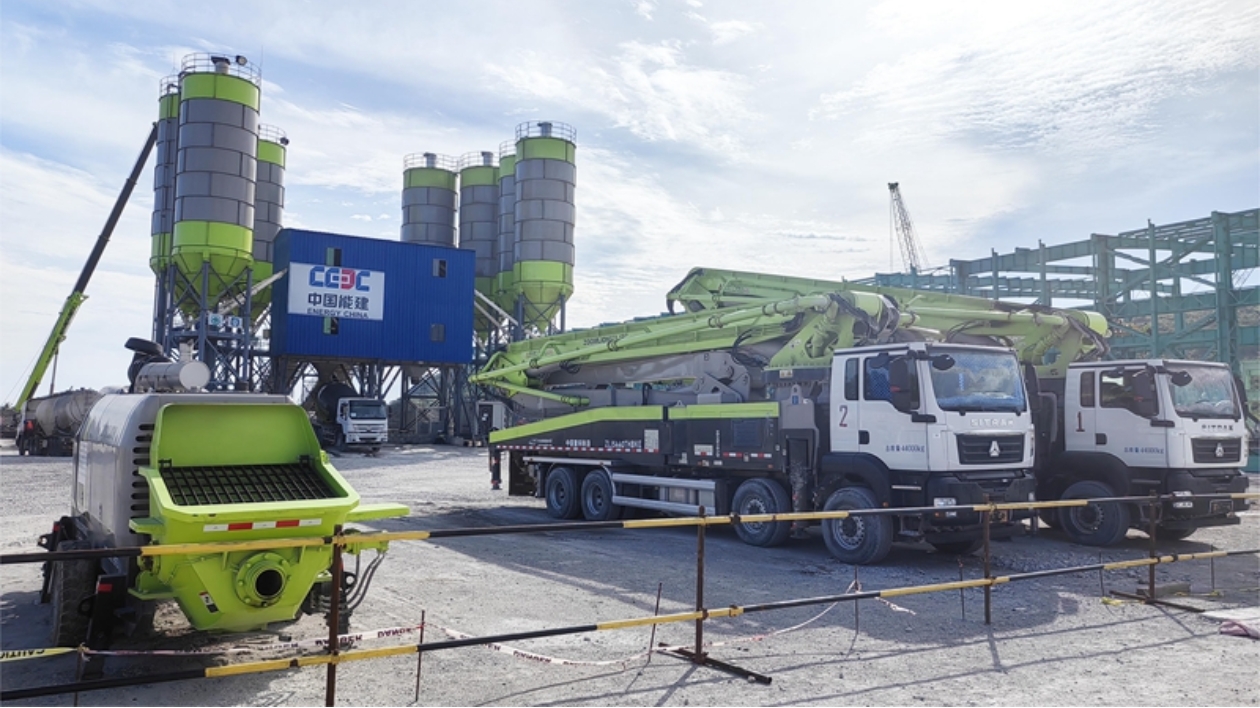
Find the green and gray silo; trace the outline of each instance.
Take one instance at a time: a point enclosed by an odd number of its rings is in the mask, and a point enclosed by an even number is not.
[[[402,212],[401,240],[405,242],[425,243],[454,247],[456,243],[457,163],[450,157],[433,153],[407,155],[404,160],[404,185],[402,197]]]
[[[475,252],[474,280],[476,291],[493,300],[495,280],[498,274],[497,248],[498,244],[499,178],[496,153],[489,151],[464,154],[459,161],[459,248]],[[477,332],[484,334],[490,330],[492,323],[479,316],[475,322]]]
[[[515,181],[515,141],[506,141],[500,145],[499,162],[499,183],[498,238],[495,250],[498,260],[492,299],[505,311],[515,314],[516,293],[514,287],[515,213],[516,196]]]
[[[525,122],[516,128],[515,173],[516,204],[515,213],[514,291],[517,295],[517,309],[522,325],[546,332],[554,329],[552,321],[557,314],[561,315],[560,329],[564,328],[564,305],[573,291],[573,283],[576,169],[575,165],[576,133],[572,127],[558,121]]]
[[[289,140],[283,131],[273,126],[260,124],[257,154],[257,175],[254,208],[253,248],[255,284],[273,274],[274,241],[282,227],[285,196],[284,177]]]
[[[170,261],[173,235],[180,101],[178,76],[169,76],[161,79],[159,91],[159,112],[155,150],[154,185],[154,200],[151,224],[151,249],[150,266],[155,275],[162,278]]]
[[[227,287],[233,285],[253,262],[253,237],[260,95],[260,74],[245,58],[197,54],[184,58],[181,74],[179,127],[172,261],[191,285],[191,290],[202,295],[207,306],[214,305]],[[177,306],[186,309],[192,304],[184,293],[175,293]],[[208,283],[203,287],[203,269],[208,265]]]

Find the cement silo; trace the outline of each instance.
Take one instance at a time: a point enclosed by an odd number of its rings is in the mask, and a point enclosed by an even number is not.
[[[404,161],[404,186],[402,198],[402,211],[401,240],[405,242],[426,243],[447,246],[456,246],[456,238],[457,162],[450,157],[431,153],[407,155]]]
[[[252,264],[255,189],[260,95],[260,72],[243,57],[194,54],[183,59],[180,86],[180,108],[172,260],[193,291],[203,297],[202,306],[211,306]],[[190,304],[183,293],[176,293],[176,306],[186,309]]]
[[[495,249],[498,259],[493,299],[501,308],[510,313],[515,313],[516,293],[514,289],[514,275],[513,271],[515,243],[515,208],[516,200],[515,177],[515,141],[508,141],[500,144],[499,167],[498,241]]]
[[[171,256],[174,215],[180,100],[178,76],[168,76],[161,80],[159,91],[159,114],[157,125],[156,151],[154,173],[154,201],[151,228],[152,239],[150,265],[153,272],[160,277],[164,275]]]
[[[257,155],[257,177],[255,197],[253,254],[255,262],[254,282],[270,277],[275,237],[282,227],[285,191],[284,186],[284,177],[287,154],[288,137],[280,129],[269,125],[260,125]]]
[[[546,332],[553,329],[552,320],[557,314],[561,315],[560,330],[564,327],[563,318],[564,304],[573,291],[573,284],[576,166],[575,168],[576,132],[572,127],[560,122],[525,122],[516,128],[515,186],[516,190],[515,220],[514,289],[518,294],[516,311],[523,326]]]
[[[499,172],[495,152],[486,151],[466,154],[459,160],[459,248],[475,251],[475,289],[490,299],[494,297],[494,285],[498,272],[497,248],[498,244]]]

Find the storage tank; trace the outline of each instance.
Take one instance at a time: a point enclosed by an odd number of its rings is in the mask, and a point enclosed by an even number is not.
[[[257,158],[257,178],[254,207],[253,250],[254,263],[252,280],[255,284],[270,277],[274,271],[274,240],[282,227],[285,194],[284,177],[289,140],[281,129],[269,125],[260,125]],[[251,314],[256,322],[266,311],[265,305],[270,302],[272,288],[268,287],[258,293],[253,299]]]
[[[253,256],[255,263],[255,282],[270,276],[275,237],[282,227],[285,192],[284,177],[289,140],[281,129],[268,125],[260,125],[257,153],[257,176],[254,206],[253,247]],[[265,274],[261,273],[264,264],[268,265]]]
[[[499,193],[497,157],[494,152],[484,151],[462,155],[459,162],[459,248],[475,252],[475,289],[483,295],[491,299],[495,296],[494,286],[498,273],[498,229]],[[492,327],[492,323],[479,316],[475,323],[476,331],[484,334]]]
[[[496,246],[496,252],[498,259],[493,299],[502,309],[514,314],[516,296],[513,271],[515,243],[515,206],[516,200],[515,177],[515,141],[506,141],[500,145],[499,160],[499,185],[498,238]]]
[[[91,389],[79,389],[64,392],[40,399],[35,404],[34,417],[42,434],[49,437],[58,435],[71,436],[76,434],[91,408],[101,397],[100,393]]]
[[[573,291],[573,283],[576,168],[575,164],[576,132],[571,126],[560,122],[543,121],[522,123],[516,130],[515,186],[516,190],[515,220],[514,289],[519,295],[522,324],[545,332],[551,330],[551,322]]]
[[[405,242],[424,243],[446,246],[456,246],[456,198],[457,163],[453,158],[433,153],[407,155],[404,160],[404,185],[402,199],[402,211],[401,240]]]
[[[209,264],[212,275],[205,296],[207,303],[216,303],[225,286],[252,264],[254,212],[260,95],[258,70],[242,56],[195,54],[183,59],[180,89],[180,121],[172,257],[181,272],[199,289],[203,262]]]
[[[157,123],[156,151],[154,173],[154,200],[151,230],[152,235],[150,266],[153,272],[160,277],[165,272],[171,256],[174,215],[180,99],[178,76],[169,76],[162,79],[159,86],[159,115]]]

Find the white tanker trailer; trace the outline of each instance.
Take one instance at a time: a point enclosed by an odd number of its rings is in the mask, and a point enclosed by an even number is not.
[[[15,441],[19,454],[41,456],[70,456],[73,452],[74,439],[92,407],[102,396],[98,391],[85,388],[66,391],[39,398],[30,398],[23,406],[18,423]]]

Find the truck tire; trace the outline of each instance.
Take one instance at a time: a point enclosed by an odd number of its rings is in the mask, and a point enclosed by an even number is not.
[[[97,563],[92,560],[53,561],[51,572],[51,601],[53,614],[51,640],[54,647],[77,647],[87,641],[90,617],[80,613],[79,609],[84,600],[94,593],[97,576]],[[81,541],[61,541],[55,549],[59,551],[79,550],[91,548],[89,543]]]
[[[774,480],[763,478],[754,478],[744,481],[736,490],[732,504],[732,512],[741,515],[787,513],[791,511],[791,500],[783,486]],[[754,522],[752,523],[736,523],[735,530],[740,539],[747,544],[762,547],[770,547],[780,545],[788,539],[791,529],[791,522]]]
[[[876,564],[886,558],[891,549],[894,532],[893,521],[890,516],[882,515],[822,520],[823,539],[832,555],[842,562],[854,565]],[[825,511],[868,509],[878,508],[877,500],[870,490],[860,487],[843,487],[829,497],[824,506]]]
[[[1084,545],[1103,547],[1113,545],[1124,539],[1129,527],[1130,513],[1127,506],[1118,502],[1109,502],[1078,507],[1064,507],[1059,510],[1059,524],[1061,529],[1072,541]],[[1110,487],[1103,483],[1091,480],[1084,480],[1071,485],[1063,494],[1063,499],[1084,499],[1116,496]]]
[[[581,485],[581,509],[583,517],[590,521],[606,521],[620,518],[622,509],[619,505],[613,504],[614,486],[609,473],[602,469],[597,469],[587,473]]]
[[[548,474],[545,483],[545,495],[547,512],[553,517],[560,519],[577,519],[582,513],[579,487],[576,473],[573,469],[565,467],[555,467]]]

